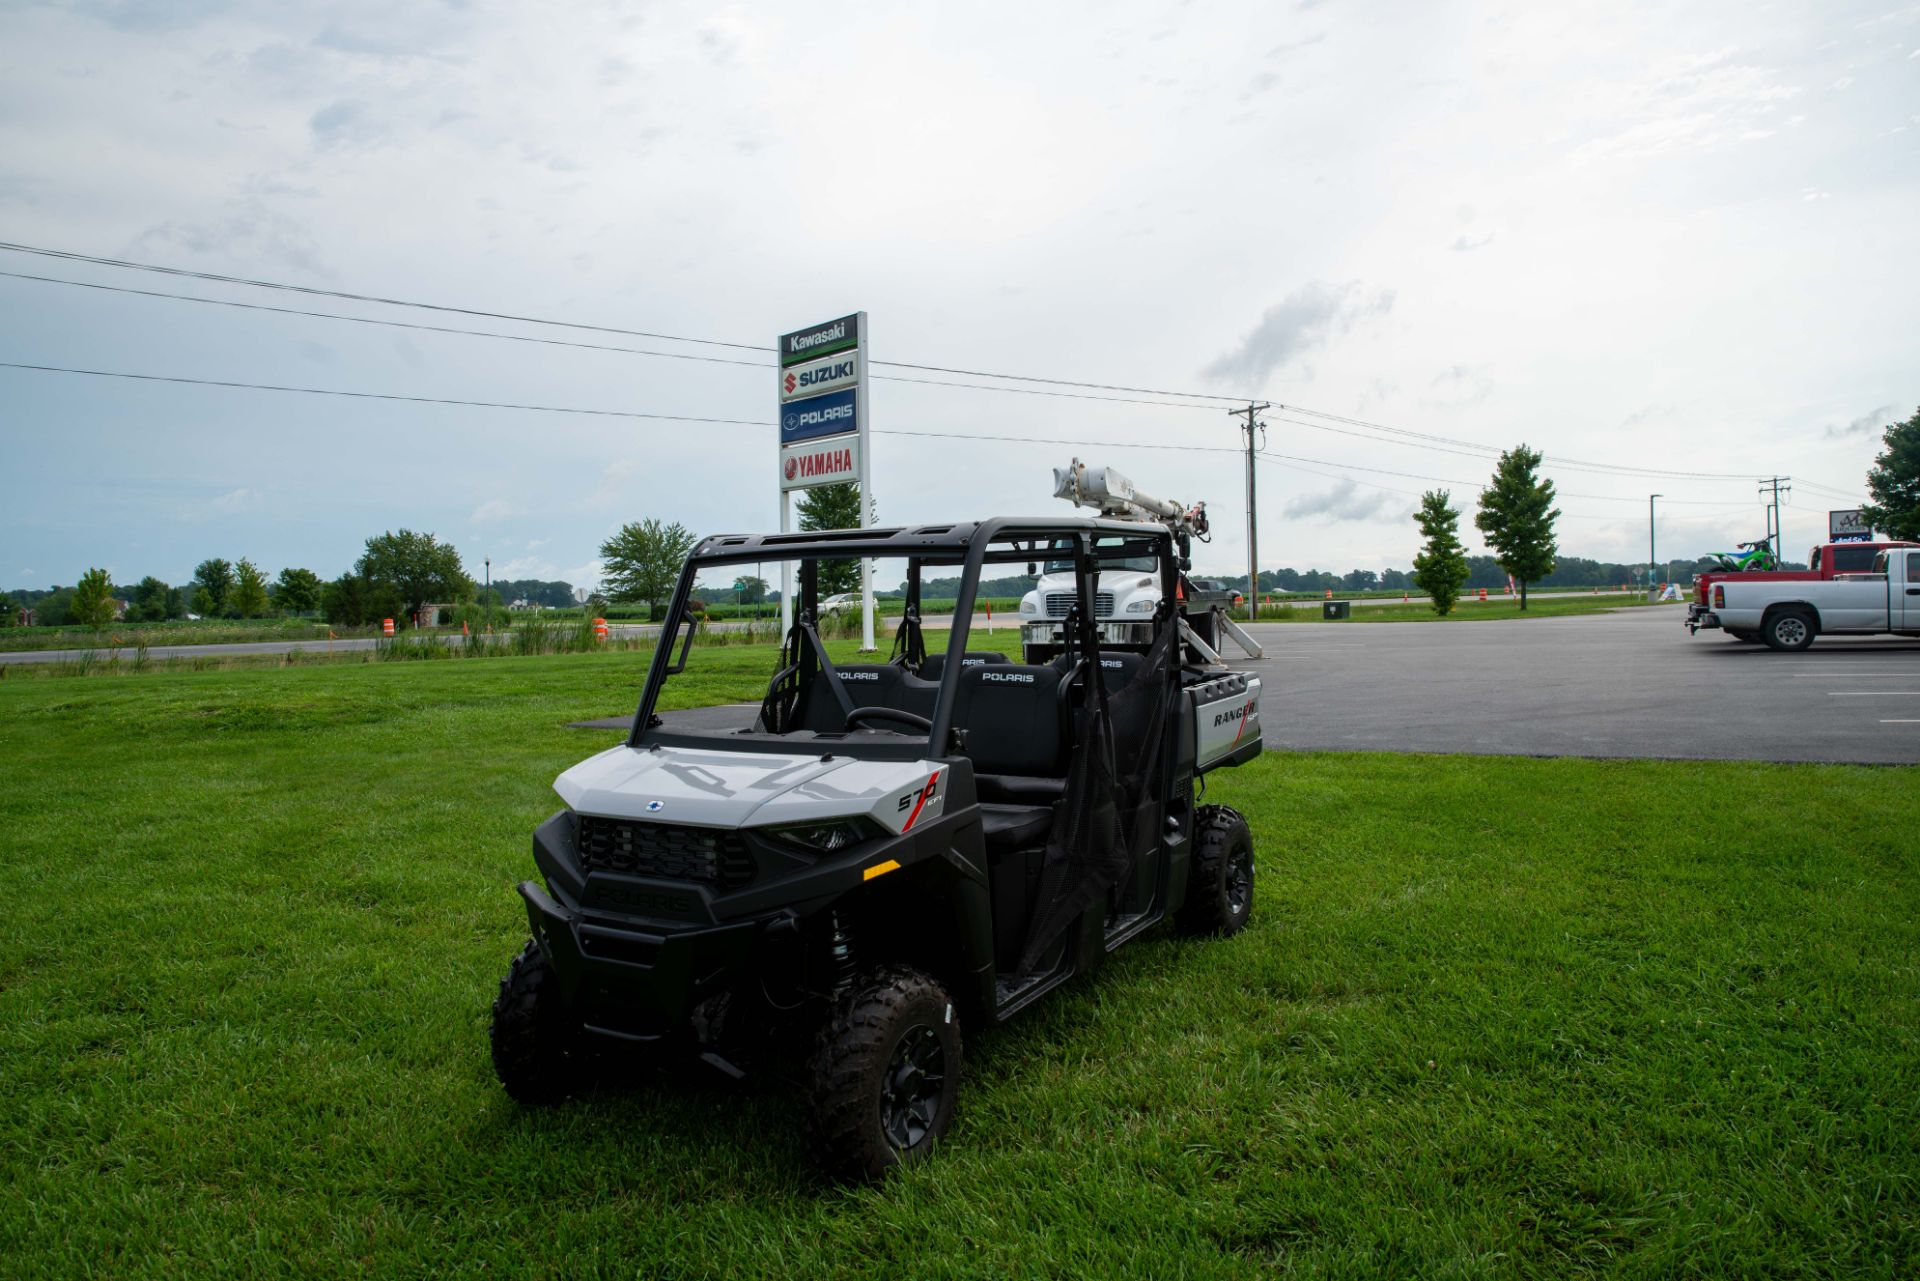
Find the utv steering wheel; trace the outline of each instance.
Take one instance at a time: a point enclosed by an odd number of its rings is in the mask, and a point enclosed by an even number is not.
[[[929,719],[908,711],[882,706],[867,706],[853,709],[845,716],[845,728],[852,729],[858,721],[869,719],[882,719],[899,721],[930,733],[932,728],[932,723]]]

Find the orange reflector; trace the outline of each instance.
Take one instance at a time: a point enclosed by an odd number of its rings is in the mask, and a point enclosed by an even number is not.
[[[901,865],[898,861],[890,859],[864,869],[863,874],[863,880],[870,880],[887,873],[899,869]]]

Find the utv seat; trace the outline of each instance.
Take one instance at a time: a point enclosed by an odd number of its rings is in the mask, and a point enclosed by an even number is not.
[[[1041,841],[1051,828],[1053,813],[1052,806],[1019,805],[984,803],[979,806],[982,818],[984,843],[990,855],[999,855],[1035,845]]]
[[[967,733],[965,753],[973,763],[978,794],[983,804],[1038,808],[1045,815],[1064,792],[1068,710],[1065,704],[1064,671],[1050,665],[1030,665],[1001,662],[965,667],[959,675],[953,724]]]
[[[836,670],[855,708],[885,706],[931,719],[938,690],[937,684],[919,678],[892,664],[847,664],[837,666]],[[798,719],[801,728],[817,733],[839,733],[846,728],[844,715],[824,675],[816,675]],[[905,728],[898,723],[877,720],[869,723],[875,726]]]
[[[1010,664],[1010,656],[997,651],[966,651],[960,660],[963,667],[968,668],[987,665]],[[921,679],[936,682],[940,680],[947,657],[946,652],[928,656],[921,666],[918,674]]]

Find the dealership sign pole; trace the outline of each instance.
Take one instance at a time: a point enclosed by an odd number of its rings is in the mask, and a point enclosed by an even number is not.
[[[780,336],[779,342],[778,401],[780,413],[779,468],[780,531],[791,532],[791,494],[793,490],[855,482],[859,495],[858,527],[865,528],[870,524],[869,445],[869,411],[866,399],[868,328],[867,313],[861,312]],[[864,651],[875,650],[872,559],[860,558]],[[792,625],[792,577],[790,565],[782,563],[780,619],[783,637]]]

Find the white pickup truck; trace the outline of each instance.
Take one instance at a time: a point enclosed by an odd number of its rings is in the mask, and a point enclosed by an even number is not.
[[[1701,625],[1754,635],[1776,650],[1804,650],[1821,634],[1895,634],[1920,637],[1920,550],[1884,550],[1874,559],[1872,572],[1839,575],[1824,581],[1743,581],[1740,574],[1714,580],[1708,612]]]

